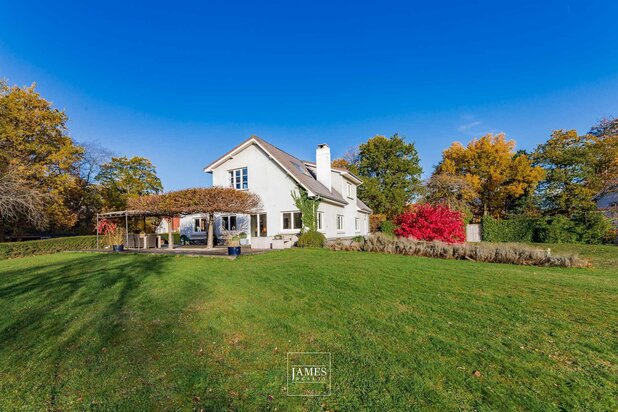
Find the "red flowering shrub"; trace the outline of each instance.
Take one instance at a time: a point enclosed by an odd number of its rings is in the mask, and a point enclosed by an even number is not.
[[[99,234],[108,235],[116,231],[117,227],[116,223],[106,219],[102,219],[104,220],[100,220],[96,229],[96,230]]]
[[[452,210],[446,206],[442,205],[432,205],[424,202],[424,204],[416,205],[396,218],[395,222],[398,226],[395,232],[396,236],[429,241],[440,241],[448,243],[460,243],[464,242],[465,238],[463,217],[460,212]]]

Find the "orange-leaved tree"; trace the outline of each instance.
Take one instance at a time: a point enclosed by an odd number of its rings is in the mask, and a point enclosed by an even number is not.
[[[488,134],[478,139],[474,139],[465,147],[457,141],[444,151],[442,160],[436,168],[434,175],[442,175],[457,176],[463,178],[476,194],[470,201],[470,206],[475,216],[490,214],[496,217],[504,216],[515,199],[533,191],[544,176],[543,168],[533,166],[527,155],[523,153],[515,153],[515,140],[506,140],[505,134]]]
[[[229,213],[248,214],[261,207],[261,201],[258,195],[250,192],[221,187],[213,187],[209,188],[192,188],[160,194],[148,195],[129,199],[129,208],[138,211],[149,214],[162,216],[170,218],[176,215],[203,213],[208,216],[208,233],[207,244],[209,248],[213,248],[213,239],[214,229],[213,225],[215,213]],[[170,232],[170,248],[174,247]]]

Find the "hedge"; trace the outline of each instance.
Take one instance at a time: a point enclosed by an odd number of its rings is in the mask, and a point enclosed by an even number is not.
[[[529,218],[523,217],[500,220],[487,216],[482,219],[482,237],[484,241],[493,242],[528,242],[551,243],[576,243],[597,244],[611,242],[614,237],[610,221],[599,212],[589,212],[581,214],[570,219],[564,216],[557,216],[538,218]]]
[[[527,218],[517,218],[505,220],[499,220],[489,216],[485,216],[482,220],[482,240],[489,242],[530,242],[534,241],[535,230],[538,224],[537,219]]]
[[[79,236],[28,241],[0,243],[0,259],[16,258],[37,255],[51,254],[64,251],[87,250],[96,248],[96,236],[91,235],[87,236]]]

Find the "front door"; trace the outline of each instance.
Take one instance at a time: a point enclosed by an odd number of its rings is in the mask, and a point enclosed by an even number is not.
[[[251,216],[251,237],[263,237],[267,236],[267,214],[256,214]]]

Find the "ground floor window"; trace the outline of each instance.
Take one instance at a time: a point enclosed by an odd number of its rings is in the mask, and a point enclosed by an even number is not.
[[[302,229],[302,212],[283,212],[282,215],[282,228],[285,230]]]
[[[337,230],[344,230],[344,216],[342,215],[337,215]]]
[[[237,218],[234,214],[229,216],[222,216],[222,229],[225,230],[231,231],[232,230],[236,230],[237,226]]]
[[[356,231],[360,231],[360,220],[359,218],[355,218],[355,229]]]
[[[205,218],[195,218],[194,221],[194,232],[197,233],[205,232],[207,227],[207,219]]]
[[[317,230],[323,230],[323,212],[317,212],[317,217],[316,215],[317,223],[316,221]]]

